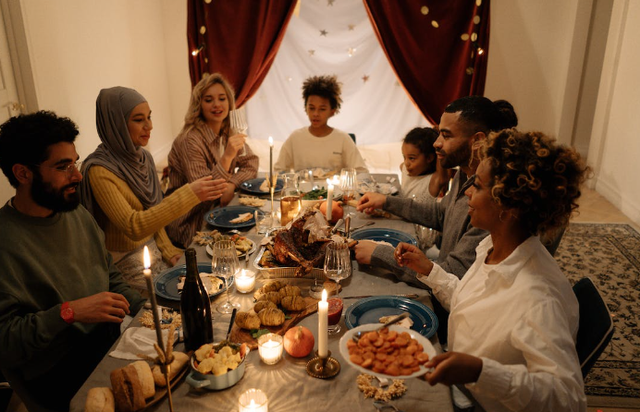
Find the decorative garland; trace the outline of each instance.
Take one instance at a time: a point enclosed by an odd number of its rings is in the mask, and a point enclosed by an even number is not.
[[[364,394],[365,398],[369,398],[373,397],[377,400],[386,401],[401,397],[407,390],[404,380],[398,379],[392,380],[392,384],[385,391],[383,388],[374,386],[370,383],[374,377],[368,374],[361,374],[357,377],[356,381],[359,390]]]

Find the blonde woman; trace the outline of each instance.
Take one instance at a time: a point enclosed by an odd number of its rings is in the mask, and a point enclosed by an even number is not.
[[[259,163],[259,159],[245,143],[246,135],[240,134],[230,135],[229,111],[235,109],[234,91],[228,81],[218,72],[203,78],[193,89],[189,107],[185,119],[185,125],[175,141],[169,154],[169,192],[205,176],[211,176],[215,179],[225,179],[225,190],[218,203],[224,207],[233,199],[236,188],[243,182],[256,177]],[[214,206],[214,202],[204,202],[167,227],[167,231],[173,243],[185,248],[190,244],[195,233],[202,226],[204,214]]]

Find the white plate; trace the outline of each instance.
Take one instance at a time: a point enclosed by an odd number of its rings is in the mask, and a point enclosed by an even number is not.
[[[238,255],[238,258],[244,258],[247,254],[248,253],[249,254],[253,253],[256,249],[256,243],[250,239],[247,238],[248,241],[251,242],[251,246],[248,251],[249,252],[242,253]],[[205,247],[206,253],[211,257],[213,256],[213,252],[212,247],[209,243]]]
[[[420,366],[420,370],[410,375],[405,375],[393,376],[375,372],[373,370],[362,367],[352,362],[351,363],[349,352],[347,347],[347,343],[356,333],[372,331],[381,326],[380,324],[367,324],[348,330],[340,340],[339,345],[340,353],[346,362],[363,373],[383,378],[398,379],[407,379],[422,376],[429,370],[422,365]],[[388,329],[398,332],[408,332],[412,338],[419,342],[423,347],[425,353],[428,354],[430,359],[437,355],[435,349],[429,340],[414,330],[405,328],[397,325],[392,325]]]

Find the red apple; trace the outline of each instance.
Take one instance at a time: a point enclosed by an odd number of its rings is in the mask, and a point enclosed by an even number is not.
[[[331,215],[331,219],[328,219],[330,223],[334,224],[343,217],[344,213],[342,206],[336,201],[332,201]],[[320,211],[326,218],[327,205],[327,201],[323,201],[320,206]]]

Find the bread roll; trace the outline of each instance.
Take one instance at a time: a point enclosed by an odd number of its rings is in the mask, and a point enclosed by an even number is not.
[[[170,371],[169,380],[173,379],[187,364],[189,360],[189,356],[184,353],[180,352],[173,352],[174,357],[174,361],[170,364]],[[152,371],[154,380],[156,385],[160,387],[166,387],[166,381],[161,369],[159,365],[154,365]]]
[[[91,388],[88,392],[86,401],[85,406],[85,412],[115,412],[115,404],[114,397],[113,393],[111,389],[107,387],[97,387],[95,388]]]
[[[254,329],[259,329],[261,325],[260,320],[257,314],[253,312],[238,312],[235,319],[235,323],[238,327],[249,330]]]
[[[284,323],[285,319],[285,315],[280,309],[274,308],[265,308],[258,313],[258,316],[262,325],[269,326],[278,326]]]
[[[153,375],[151,369],[149,365],[146,361],[136,361],[129,365],[135,369],[138,375],[142,388],[144,397],[149,398],[154,396],[156,392],[154,380]]]
[[[143,393],[141,383],[135,368],[129,365],[126,367],[117,369],[112,371],[110,377],[116,406],[119,412],[134,412],[142,409],[146,407],[146,402]]]
[[[281,302],[282,307],[287,310],[292,311],[301,311],[306,309],[307,305],[303,297],[299,296],[293,296],[284,296]]]

